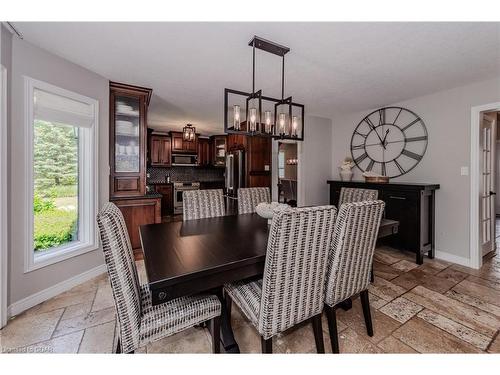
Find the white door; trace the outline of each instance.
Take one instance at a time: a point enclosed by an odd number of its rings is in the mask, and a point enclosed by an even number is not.
[[[481,121],[481,148],[482,152],[481,167],[482,176],[481,183],[480,207],[481,213],[480,231],[482,236],[481,240],[483,256],[488,253],[495,250],[495,173],[496,129],[495,119],[491,116],[483,114]]]

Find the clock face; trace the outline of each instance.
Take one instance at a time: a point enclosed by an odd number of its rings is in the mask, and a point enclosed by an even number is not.
[[[407,109],[399,107],[385,107],[372,112],[363,119],[357,126],[351,138],[351,155],[358,168],[363,171],[371,171],[388,177],[398,177],[408,172],[416,166],[424,156],[427,147],[428,135],[424,122],[417,114]]]

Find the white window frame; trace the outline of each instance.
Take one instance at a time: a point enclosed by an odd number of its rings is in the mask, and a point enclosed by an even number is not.
[[[32,78],[25,76],[25,157],[25,205],[24,210],[26,221],[26,236],[24,269],[25,273],[98,249],[98,241],[96,224],[95,220],[98,208],[98,131],[99,127],[98,120],[99,109],[97,100],[90,98]],[[35,254],[33,243],[34,227],[33,200],[34,187],[33,164],[34,114],[34,93],[35,89],[46,91],[54,94],[85,103],[93,107],[94,118],[93,125],[89,128],[79,128],[79,202],[78,206],[79,230],[79,236],[78,240],[43,252],[39,254]]]
[[[2,65],[0,65],[0,154],[0,328],[6,325],[7,319],[7,285],[8,281],[7,277],[8,267],[7,269],[8,259],[7,246],[8,242],[7,238],[8,234],[7,227],[7,192],[8,188],[7,171],[7,69]]]
[[[278,164],[277,162],[278,170],[278,179],[285,178],[285,170],[286,166],[285,153],[284,151],[278,151]],[[283,167],[280,167],[280,156],[283,155]],[[280,176],[280,170],[283,170],[283,177]]]

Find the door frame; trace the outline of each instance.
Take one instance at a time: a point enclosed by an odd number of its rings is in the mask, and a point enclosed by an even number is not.
[[[479,215],[480,203],[479,199],[480,189],[480,139],[480,126],[481,116],[483,112],[500,111],[500,102],[471,107],[471,126],[470,139],[471,139],[470,150],[470,237],[469,266],[476,269],[482,268],[482,253],[480,241],[480,226]]]
[[[7,69],[2,65],[0,65],[0,182],[0,271],[0,328],[6,325],[7,319],[7,295],[8,291],[7,286],[8,280],[7,276],[8,268],[8,255],[7,250],[8,242],[7,237],[8,233],[7,228],[7,211],[8,206],[7,195],[8,186],[7,177]]]

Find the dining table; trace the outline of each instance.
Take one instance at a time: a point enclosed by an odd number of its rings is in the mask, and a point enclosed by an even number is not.
[[[223,291],[224,284],[245,279],[262,277],[264,269],[269,229],[268,220],[255,213],[182,221],[176,221],[140,226],[139,231],[144,259],[145,269],[152,298],[152,304],[157,305],[176,298],[203,292],[215,293],[221,301],[221,343],[226,353],[239,353],[239,348],[234,336]],[[379,238],[398,232],[398,221],[382,219],[379,231]]]

